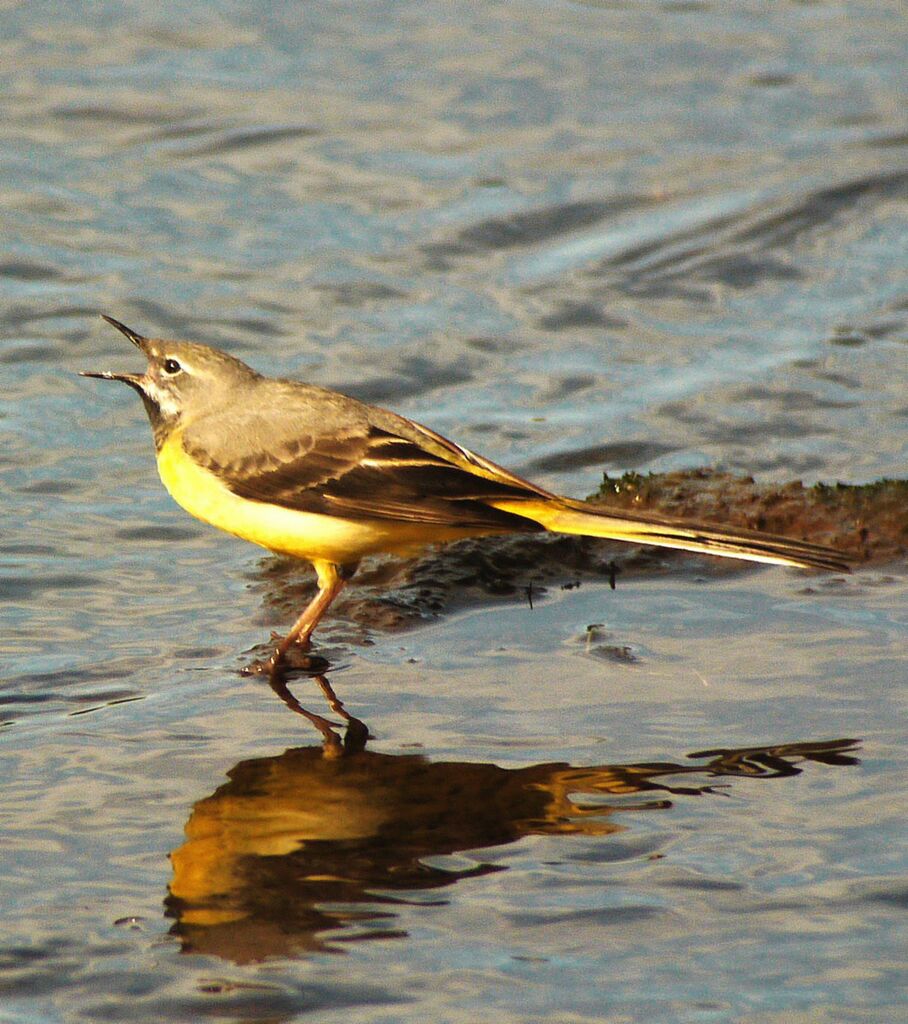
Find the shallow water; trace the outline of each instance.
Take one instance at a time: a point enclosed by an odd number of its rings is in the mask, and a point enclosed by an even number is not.
[[[609,471],[715,466],[771,480],[866,480],[906,474],[906,388],[904,20],[898,3],[369,5],[273,10],[270,5],[30,5],[2,11],[0,110],[0,321],[2,705],[0,1020],[111,1020],[438,1020],[887,1021],[904,1016],[904,654],[908,590],[902,564],[864,569],[846,581],[777,570],[723,573],[677,557],[659,577],[625,572],[613,593],[606,582],[478,604],[397,634],[334,618],[322,635],[338,696],[374,733],[365,756],[325,760],[316,732],[240,668],[271,630],[287,627],[274,561],[174,510],[155,479],[149,432],[135,395],[74,376],[77,369],[137,368],[134,353],[95,316],[104,310],[142,331],[222,344],[263,370],[298,375],[397,408],[553,488],[583,496]],[[313,682],[292,686],[308,709],[325,712]],[[861,737],[858,762],[828,745]]]

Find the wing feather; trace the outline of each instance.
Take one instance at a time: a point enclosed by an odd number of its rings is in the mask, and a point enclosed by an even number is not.
[[[389,413],[380,426],[358,413],[366,408],[350,400],[331,433],[327,432],[332,417],[327,414],[321,430],[304,416],[289,417],[284,410],[259,410],[231,416],[231,438],[226,441],[214,423],[199,423],[185,430],[182,443],[189,456],[217,476],[233,492],[247,499],[306,512],[340,516],[350,519],[378,519],[485,530],[534,531],[545,529],[533,521],[492,506],[487,502],[537,497],[540,491],[503,470],[494,478],[488,468],[475,472],[467,451],[426,430],[432,448],[422,444],[422,427]],[[393,430],[398,425],[412,437]]]

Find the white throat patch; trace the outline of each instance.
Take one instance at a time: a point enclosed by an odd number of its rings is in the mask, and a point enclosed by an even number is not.
[[[160,387],[156,382],[148,380],[144,385],[144,389],[151,400],[157,404],[163,417],[166,419],[176,418],[180,412],[180,406],[169,391]]]

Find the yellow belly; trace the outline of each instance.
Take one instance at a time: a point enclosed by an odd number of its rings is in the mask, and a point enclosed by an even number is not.
[[[163,445],[157,457],[158,470],[163,484],[174,500],[194,517],[273,552],[316,562],[351,564],[372,553],[408,553],[430,544],[464,537],[475,532],[424,524],[375,519],[348,519],[298,511],[241,497],[233,493],[212,473],[195,463],[182,448],[180,432],[174,432]]]

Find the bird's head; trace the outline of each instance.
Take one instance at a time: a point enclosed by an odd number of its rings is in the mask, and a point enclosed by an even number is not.
[[[102,314],[102,318],[122,333],[144,354],[147,360],[146,370],[142,374],[110,371],[81,371],[82,376],[124,382],[140,394],[153,427],[156,444],[159,448],[176,426],[185,425],[210,411],[224,408],[236,400],[237,389],[258,379],[259,375],[244,363],[222,351],[201,344],[144,337],[113,318]]]

